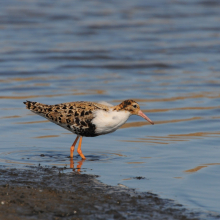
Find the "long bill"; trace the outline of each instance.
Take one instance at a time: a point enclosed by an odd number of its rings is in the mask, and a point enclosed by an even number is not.
[[[154,122],[149,119],[141,110],[139,110],[138,115],[145,119],[153,125],[154,125]]]

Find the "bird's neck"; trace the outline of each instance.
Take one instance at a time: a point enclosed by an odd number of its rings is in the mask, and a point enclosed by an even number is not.
[[[127,111],[123,108],[125,107],[121,104],[123,103],[120,104],[112,107],[110,108],[114,111],[124,111],[122,110]]]

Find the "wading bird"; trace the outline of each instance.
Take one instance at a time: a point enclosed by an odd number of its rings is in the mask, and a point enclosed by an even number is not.
[[[68,130],[77,135],[75,140],[70,149],[70,157],[72,158],[76,143],[80,139],[77,151],[82,159],[86,159],[81,150],[82,140],[83,136],[88,137],[93,137],[110,133],[115,131],[126,122],[130,115],[138,115],[142,117],[148,121],[152,124],[154,124],[140,109],[138,103],[132,100],[126,100],[118,105],[114,106],[110,104],[105,102],[99,103],[82,101],[80,102],[74,102],[64,103],[53,105],[48,105],[37,102],[28,101],[24,102],[26,108],[37,114],[62,127]]]

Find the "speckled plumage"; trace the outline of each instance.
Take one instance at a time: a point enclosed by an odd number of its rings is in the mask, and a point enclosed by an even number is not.
[[[46,118],[52,122],[76,134],[77,135],[89,137],[93,137],[99,135],[95,133],[96,126],[92,123],[92,121],[94,117],[94,111],[97,110],[109,111],[109,107],[98,103],[90,102],[75,102],[63,103],[55,105],[47,105],[36,102],[26,101],[28,102],[25,102],[27,108],[33,112],[42,116]]]
[[[71,147],[70,154],[72,158],[75,145],[80,136],[80,143],[78,148],[78,152],[83,159],[85,158],[81,151],[81,144],[83,136],[88,137],[93,137],[113,132],[126,122],[130,115],[138,115],[146,119],[152,124],[154,123],[140,110],[139,105],[135,101],[131,100],[124,100],[120,105],[113,106],[107,103],[84,102],[86,101],[64,103],[53,105],[48,105],[37,102],[28,101],[24,102],[26,108],[39,115],[46,118],[50,121],[72,132],[78,136],[75,141]]]

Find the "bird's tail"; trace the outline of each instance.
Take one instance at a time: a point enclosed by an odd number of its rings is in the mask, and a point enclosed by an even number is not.
[[[26,108],[36,113],[44,113],[46,110],[47,109],[49,108],[49,105],[41,104],[43,103],[29,101],[27,100],[26,102],[22,102],[26,105]]]
[[[37,108],[40,103],[36,102],[34,102],[26,100],[26,102],[22,102],[26,105],[26,108],[32,110],[36,108],[36,106]]]

